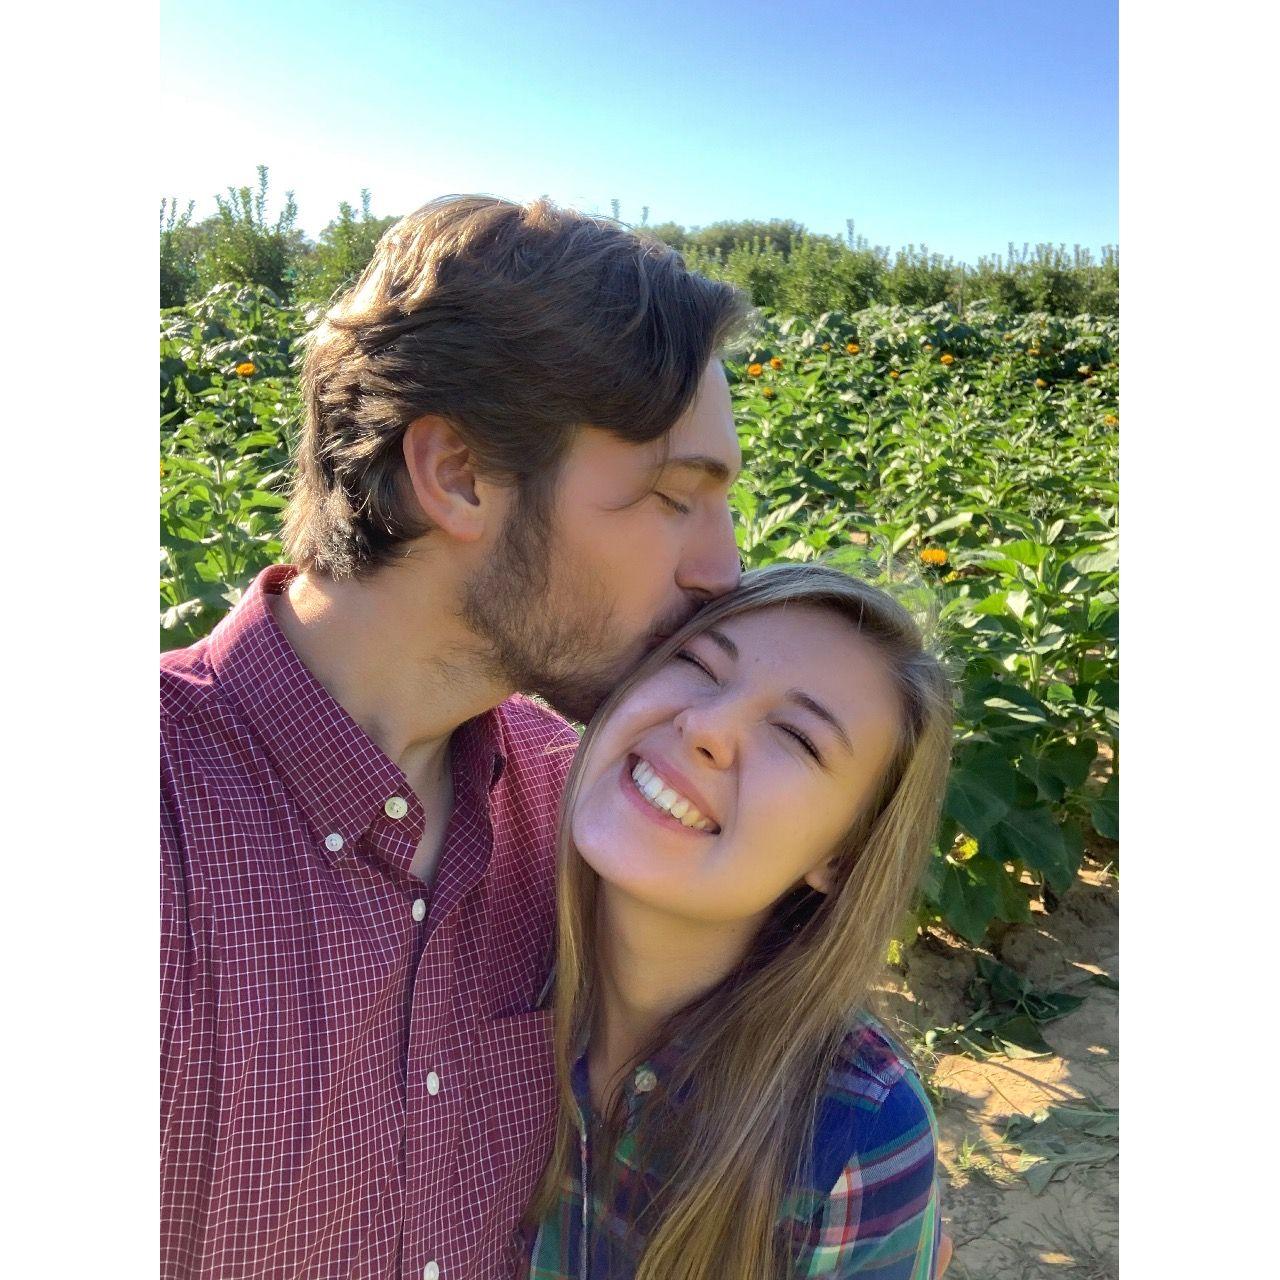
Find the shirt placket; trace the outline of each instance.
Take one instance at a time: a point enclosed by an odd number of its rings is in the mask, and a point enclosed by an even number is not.
[[[592,1201],[590,1176],[591,1172],[590,1147],[587,1126],[580,1119],[580,1150],[582,1201],[579,1256],[579,1280],[590,1280],[590,1257],[591,1241],[590,1222]]]
[[[430,898],[425,884],[419,886],[423,908],[414,907],[419,933],[409,981],[405,1068],[405,1125],[403,1166],[406,1201],[399,1270],[402,1280],[448,1280],[457,1275],[457,1261],[449,1251],[456,1248],[453,1229],[438,1205],[435,1218],[427,1219],[425,1212],[431,1201],[424,1188],[426,1162],[452,1161],[461,1119],[456,1108],[463,1091],[461,1059],[446,1056],[446,1048],[430,1028],[446,1028],[451,1021],[443,1015],[455,997],[451,981],[436,987],[423,974],[435,969],[428,950],[448,952],[455,943],[455,916],[466,894],[448,902]],[[465,811],[484,826],[483,840],[492,848],[493,832],[489,816],[460,775],[455,773],[454,813],[446,829],[437,872],[446,859],[463,859],[468,853],[459,844],[459,816]],[[478,867],[485,859],[475,858]]]
[[[595,1198],[591,1186],[592,1158],[588,1124],[584,1117],[591,1115],[585,1058],[581,1062],[575,1091],[578,1095],[578,1116],[582,1201],[578,1280],[591,1280],[592,1266],[592,1228],[596,1210]],[[627,1123],[628,1128],[634,1125],[640,1102],[640,1095],[650,1092],[657,1084],[657,1075],[648,1063],[642,1063],[623,1085],[623,1094],[628,1116]],[[599,1211],[606,1212],[607,1206],[601,1206]]]
[[[419,1010],[418,977],[429,940],[428,919],[432,893],[427,885],[406,873],[426,823],[409,789],[401,785],[385,798],[362,842],[367,853],[391,869],[397,911],[403,911],[410,934],[402,994],[403,1009],[400,1047],[403,1085],[403,1117],[397,1144],[399,1211],[400,1221],[393,1250],[396,1270],[415,1280],[440,1280],[441,1266],[434,1258],[425,1263],[405,1258],[405,1241],[420,1238],[424,1233],[417,1229],[414,1205],[421,1206],[421,1197],[414,1198],[415,1172],[410,1158],[413,1147],[410,1136],[424,1111],[419,1100],[424,1090],[432,1098],[440,1093],[443,1070],[419,1071],[415,1070],[415,1025],[422,1021],[440,1020],[436,1009]],[[326,849],[342,848],[340,836],[325,840]]]
[[[402,1241],[402,1274],[406,1280],[440,1280],[442,1270],[443,1222],[423,1220],[426,1197],[421,1193],[422,1163],[434,1152],[443,1159],[456,1085],[449,1067],[437,1054],[433,1057],[424,1027],[441,1022],[436,1003],[446,995],[418,982],[427,948],[431,942],[426,922],[428,912],[417,907],[427,902],[427,891],[424,885],[414,905],[416,944],[408,983],[405,1055],[405,1126],[402,1138],[402,1164],[406,1201]],[[455,1087],[445,1090],[445,1080]]]

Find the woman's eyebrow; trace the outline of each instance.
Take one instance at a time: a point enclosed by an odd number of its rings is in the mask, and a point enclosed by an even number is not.
[[[839,740],[850,754],[854,754],[854,748],[846,731],[833,714],[821,703],[805,692],[792,688],[787,694],[789,700],[807,709],[831,726]]]
[[[820,702],[804,691],[793,688],[787,691],[788,700],[807,709],[830,726],[841,743],[849,753],[854,754],[854,748],[848,733],[834,715]],[[736,662],[739,658],[739,651],[736,645],[727,635],[713,627],[708,627],[703,633]]]
[[[703,633],[721,648],[735,663],[739,657],[739,651],[735,643],[724,633],[712,627],[708,627]]]

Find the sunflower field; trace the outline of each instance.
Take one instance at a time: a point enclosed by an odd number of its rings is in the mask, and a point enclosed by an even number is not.
[[[936,921],[976,945],[997,922],[1029,922],[1033,894],[1051,904],[1072,882],[1086,853],[1115,862],[1118,833],[1118,321],[1112,317],[1012,313],[982,300],[960,315],[950,302],[919,311],[880,304],[855,313],[766,318],[753,349],[728,365],[744,458],[743,478],[732,497],[744,561],[749,566],[821,556],[855,565],[925,612],[959,691],[954,766],[922,905],[901,939]],[[298,408],[294,368],[306,316],[261,286],[221,284],[193,304],[161,311],[161,473],[160,624],[162,649],[188,644],[213,628],[260,569],[282,557],[278,529]]]

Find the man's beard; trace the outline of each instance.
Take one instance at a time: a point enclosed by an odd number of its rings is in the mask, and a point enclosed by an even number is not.
[[[464,587],[461,617],[487,648],[485,663],[489,677],[523,692],[538,695],[565,717],[585,724],[641,654],[633,641],[629,646],[614,630],[609,586],[582,573],[573,576],[563,564],[553,567],[554,531],[548,501],[522,491],[509,516],[491,559]],[[683,619],[666,626],[659,624],[643,639],[645,652],[663,635],[673,632]]]

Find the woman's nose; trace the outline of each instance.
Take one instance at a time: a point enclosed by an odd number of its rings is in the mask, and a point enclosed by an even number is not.
[[[731,713],[727,708],[716,704],[703,704],[686,708],[675,716],[675,727],[689,751],[698,755],[707,763],[718,768],[726,768],[732,763],[737,748]]]

